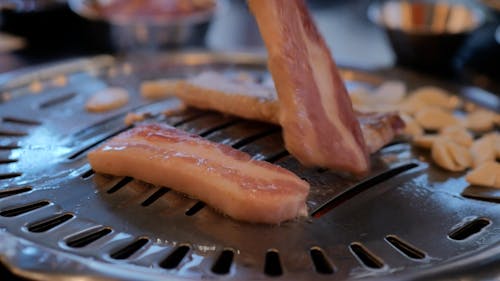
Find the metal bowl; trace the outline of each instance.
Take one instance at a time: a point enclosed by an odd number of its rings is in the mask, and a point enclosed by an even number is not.
[[[217,7],[216,4],[212,7],[179,16],[170,17],[166,16],[158,16],[148,17],[144,16],[136,18],[127,18],[128,15],[120,16],[119,13],[103,14],[98,1],[80,0],[69,0],[68,2],[71,9],[84,18],[93,22],[99,23],[109,29],[109,37],[110,45],[116,50],[122,51],[153,50],[184,45],[194,45],[203,43],[206,32]]]
[[[433,2],[422,0],[415,1],[391,1],[375,2],[367,9],[370,20],[385,30],[397,58],[398,64],[429,70],[435,70],[439,71],[449,69],[452,65],[454,57],[470,34],[484,23],[485,16],[481,8],[470,3],[455,3],[443,1]]]

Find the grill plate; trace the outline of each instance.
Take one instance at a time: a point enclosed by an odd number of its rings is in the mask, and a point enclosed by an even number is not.
[[[163,117],[160,113],[167,108],[175,108],[179,101],[167,100],[153,103],[142,99],[137,91],[140,80],[164,77],[182,77],[208,69],[216,69],[233,73],[239,69],[265,76],[265,59],[245,54],[180,53],[182,54],[117,59],[102,57],[75,61],[18,74],[14,80],[11,73],[0,77],[3,101],[0,105],[0,158],[10,160],[0,163],[0,206],[0,237],[8,243],[1,243],[0,250],[7,265],[20,275],[49,280],[82,275],[138,280],[221,278],[238,280],[279,278],[301,280],[321,279],[338,280],[366,277],[374,279],[395,279],[423,277],[441,273],[458,266],[465,267],[500,257],[500,204],[493,202],[474,200],[459,195],[467,186],[462,174],[445,172],[424,162],[426,155],[414,150],[404,142],[387,147],[372,157],[373,171],[367,178],[355,179],[323,170],[303,168],[284,150],[279,128],[271,125],[243,120],[211,112],[190,110],[175,116]],[[88,150],[127,128],[122,122],[125,112],[151,112],[157,114],[149,122],[165,122],[215,141],[232,145],[262,160],[270,161],[289,169],[308,181],[312,188],[307,202],[313,217],[276,226],[246,224],[228,219],[200,203],[163,187],[157,187],[130,179],[93,174],[85,158]],[[127,87],[131,92],[131,100],[126,108],[104,114],[88,114],[83,106],[88,96],[107,85]],[[412,87],[429,83],[436,85],[440,83],[397,73],[370,73],[354,70],[343,70],[348,85],[372,87],[390,77],[403,79]],[[479,102],[490,99],[489,105],[498,110],[500,100],[487,93],[467,88],[458,88],[466,97],[474,97]],[[68,75],[68,84],[63,87],[49,85],[51,79],[60,73]],[[38,94],[29,93],[31,81],[41,81],[44,89]],[[458,241],[448,237],[466,225]],[[123,73],[130,65],[134,71],[132,75]]]

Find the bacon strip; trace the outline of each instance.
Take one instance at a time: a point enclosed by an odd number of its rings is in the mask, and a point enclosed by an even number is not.
[[[252,160],[249,155],[225,145],[213,143],[202,138],[165,125],[150,124],[139,126],[118,135],[88,154],[88,159],[94,171],[121,176],[130,176],[157,185],[166,186],[195,198],[199,199],[235,219],[251,222],[276,224],[300,216],[308,215],[305,202],[309,189],[309,184],[287,170],[267,162]]]
[[[359,123],[354,114],[349,96],[326,44],[317,29],[309,13],[304,0],[249,0],[248,3],[255,17],[268,52],[268,66],[273,77],[281,105],[280,120],[287,149],[303,164],[309,166],[317,166],[359,174],[367,172],[370,167],[368,155]]]
[[[215,110],[221,112],[230,114],[244,118],[272,123],[279,125],[279,112],[280,108],[275,89],[252,81],[244,81],[232,79],[222,74],[215,72],[205,72],[188,79],[179,81],[175,90],[170,92],[170,94],[179,98],[187,105],[203,109]],[[404,123],[397,113],[363,113],[355,112],[369,153],[374,153],[384,146],[392,141],[404,128]]]

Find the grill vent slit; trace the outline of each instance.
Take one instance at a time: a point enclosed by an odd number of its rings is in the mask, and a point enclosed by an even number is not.
[[[185,212],[185,215],[190,216],[192,216],[199,212],[199,211],[205,207],[205,203],[200,201],[197,202],[197,203],[193,205],[190,209]]]
[[[13,144],[9,145],[0,145],[0,150],[12,150],[21,148],[20,146]]]
[[[132,126],[128,126],[124,128],[122,128],[107,136],[89,145],[84,147],[70,155],[68,158],[69,160],[73,160],[75,159],[89,150],[98,145],[102,143],[108,139],[113,137],[131,128],[132,128]]]
[[[483,218],[478,218],[454,230],[448,235],[450,239],[457,240],[464,240],[475,234],[480,232],[485,227],[492,223],[489,219]]]
[[[278,250],[272,249],[267,251],[265,258],[264,273],[269,276],[272,277],[282,276],[283,272]]]
[[[0,192],[0,198],[3,198],[12,196],[23,193],[31,191],[33,189],[30,187],[20,187],[22,188],[18,188],[6,190]]]
[[[190,246],[184,245],[182,245],[177,248],[163,260],[160,264],[161,267],[167,269],[173,269],[177,267],[181,262],[190,250]]]
[[[28,226],[28,231],[38,233],[44,232],[49,230],[68,221],[74,217],[74,215],[68,213],[66,214],[60,215],[49,219],[33,223]]]
[[[41,122],[35,120],[31,120],[22,118],[12,117],[5,117],[1,119],[4,121],[2,122],[11,123],[25,125],[35,125],[33,126],[41,125]]]
[[[0,174],[0,180],[4,180],[18,177],[22,176],[22,173],[8,173],[6,174]]]
[[[150,205],[160,198],[168,192],[170,191],[170,189],[163,187],[162,187],[159,189],[149,197],[141,203],[141,206],[146,207]]]
[[[119,181],[112,187],[106,192],[109,194],[111,194],[116,192],[123,187],[129,183],[134,179],[130,177],[125,177]]]
[[[18,159],[0,159],[0,164],[8,164],[18,162]]]
[[[281,130],[281,128],[277,127],[273,127],[268,130],[266,130],[262,132],[248,137],[240,140],[233,144],[232,147],[237,149],[242,147],[261,138],[265,137],[274,133],[282,131]]]
[[[425,253],[420,250],[414,246],[394,235],[389,235],[385,237],[385,239],[389,244],[395,248],[400,252],[409,258],[414,259],[423,259],[426,257]]]
[[[89,171],[84,172],[81,176],[82,179],[86,179],[90,177],[95,174],[95,171],[91,169],[87,170]]]
[[[69,93],[46,101],[40,104],[39,107],[39,108],[44,109],[58,105],[70,100],[76,96],[76,93]]]
[[[234,256],[234,250],[230,249],[224,249],[214,264],[211,269],[213,273],[220,274],[220,275],[227,274],[230,272],[230,271]]]
[[[121,260],[127,259],[143,247],[149,242],[149,239],[145,238],[141,238],[111,254],[110,257],[114,259]]]
[[[22,137],[28,135],[28,133],[23,131],[16,131],[6,130],[0,129],[0,136],[5,137]]]
[[[32,211],[48,205],[51,203],[48,201],[41,201],[39,202],[33,203],[14,208],[3,210],[5,211],[0,212],[0,216],[7,217],[13,217]]]
[[[240,120],[234,120],[229,122],[228,122],[212,128],[203,132],[204,133],[198,134],[202,137],[205,137],[215,132],[229,127],[237,124],[241,122]]]
[[[384,267],[384,263],[381,259],[377,257],[372,253],[364,246],[360,243],[359,242],[355,242],[349,245],[349,247],[358,260],[364,265],[369,268],[376,269],[380,269]]]
[[[69,238],[66,243],[69,247],[76,248],[81,248],[86,246],[111,233],[113,231],[109,228],[104,228],[97,231],[86,234],[86,235],[73,238]]]
[[[334,270],[330,262],[329,262],[322,249],[318,247],[312,247],[310,251],[310,255],[315,269],[317,273],[324,274],[333,274]]]
[[[193,121],[204,116],[210,114],[207,112],[200,112],[197,114],[195,114],[191,116],[189,116],[182,120],[178,121],[174,123],[170,123],[167,121],[168,124],[172,126],[177,127],[189,122]]]
[[[418,167],[419,165],[415,163],[409,163],[394,168],[366,180],[360,183],[355,185],[349,189],[335,197],[331,199],[327,202],[312,212],[311,216],[315,218],[319,218],[338,206],[362,192],[368,190],[372,187],[390,179],[398,175],[414,168]]]
[[[281,159],[290,155],[291,154],[287,151],[285,150],[278,153],[277,154],[270,157],[264,159],[264,161],[271,162],[269,163],[274,163]]]

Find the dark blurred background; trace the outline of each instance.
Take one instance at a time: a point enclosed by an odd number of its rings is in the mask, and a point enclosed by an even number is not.
[[[147,30],[148,26],[125,27],[110,23],[104,19],[90,16],[81,7],[98,1],[85,0],[69,1],[71,5],[64,1],[47,0],[15,1],[0,1],[2,7],[0,17],[0,72],[4,72],[22,67],[69,58],[101,53],[122,53],[132,51],[153,51],[189,48],[207,48],[215,50],[240,50],[265,51],[254,21],[243,0],[220,0],[215,14],[204,22],[199,23],[184,36],[178,35],[186,30],[175,30],[176,42],[161,42],[154,46],[139,46],[125,37],[147,31],[151,34],[155,31]],[[386,32],[367,18],[368,6],[375,1],[359,0],[342,1],[328,0],[308,0],[311,10],[317,23],[339,64],[367,69],[378,68],[404,67],[426,74],[477,85],[495,92],[500,92],[500,83],[498,67],[500,63],[500,44],[499,13],[493,8],[499,5],[500,0],[478,1],[464,1],[482,9],[485,13],[484,23],[467,34],[466,38],[450,66],[443,71],[439,63],[430,62],[430,67],[420,68],[399,64]],[[173,36],[171,30],[168,35],[162,34],[156,36]],[[153,41],[153,35],[145,40]],[[434,48],[429,47],[429,53]]]

